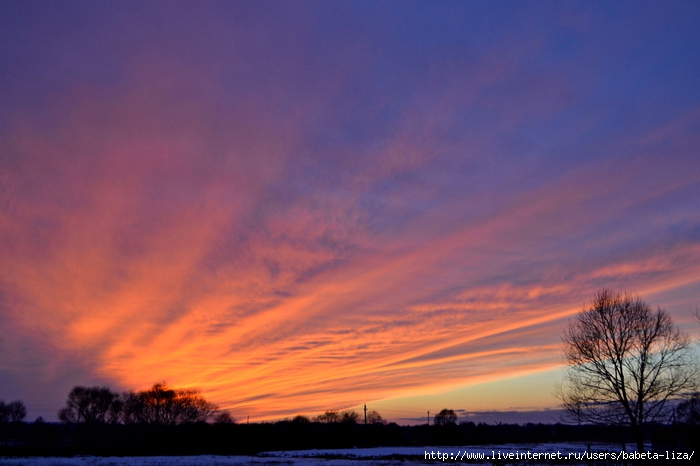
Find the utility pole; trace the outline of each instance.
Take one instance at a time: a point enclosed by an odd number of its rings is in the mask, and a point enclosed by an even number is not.
[[[365,427],[367,424],[367,408],[365,403],[364,408],[364,421]]]
[[[430,411],[428,409],[427,414],[427,423],[429,427],[430,423],[429,425],[430,420],[430,414],[429,416]]]

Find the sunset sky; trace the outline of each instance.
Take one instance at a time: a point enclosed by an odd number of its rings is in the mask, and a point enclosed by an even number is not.
[[[412,424],[443,408],[470,411],[529,411],[556,408],[554,385],[561,377],[561,335],[567,321],[603,286],[636,293],[654,306],[662,306],[697,340],[700,328],[690,315],[700,304],[700,2],[624,2],[360,1],[0,2],[0,400],[24,399],[32,422],[38,415],[53,421],[73,385],[106,385],[115,390],[144,389],[159,381],[200,389],[207,399],[252,422],[368,405],[393,421]]]

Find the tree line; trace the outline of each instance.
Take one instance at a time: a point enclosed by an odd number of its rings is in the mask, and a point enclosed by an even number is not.
[[[205,422],[213,418],[218,414],[218,420],[224,422],[231,417],[226,411],[221,412],[216,404],[209,402],[196,389],[174,388],[164,383],[156,383],[149,389],[141,391],[114,392],[107,387],[92,386],[92,387],[76,386],[69,392],[65,407],[58,412],[58,419],[67,423],[94,423],[129,424],[136,423],[166,425],[178,425],[188,423]]]
[[[93,386],[94,387],[76,386],[69,392],[66,404],[58,413],[59,421],[71,424],[152,424],[168,426],[202,422],[225,423],[234,423],[235,419],[228,410],[220,410],[218,405],[207,401],[197,389],[170,387],[164,382],[154,384],[151,388],[141,391],[116,392],[107,387]],[[297,424],[310,423],[332,424],[336,423],[357,424],[364,422],[374,425],[386,425],[387,421],[375,410],[367,411],[365,420],[354,410],[329,410],[324,413],[312,418],[300,415],[293,418],[292,422]],[[19,404],[23,406],[22,401],[13,402],[13,406]]]
[[[353,410],[348,410],[340,412],[336,410],[329,410],[322,414],[311,419],[307,418],[304,416],[296,416],[293,420],[293,422],[315,422],[328,424],[335,423],[356,424],[364,422],[359,414]],[[371,410],[366,413],[366,423],[374,425],[384,425],[388,422],[375,410]]]
[[[170,426],[199,422],[234,423],[235,419],[228,410],[220,410],[218,405],[207,401],[197,389],[170,387],[164,382],[155,384],[147,390],[137,391],[116,392],[105,386],[74,386],[68,395],[65,406],[58,411],[58,418],[61,422],[69,424],[152,424]],[[355,424],[386,425],[387,421],[375,410],[367,411],[364,419],[354,410],[329,410],[313,418],[301,415],[296,416],[290,421],[296,424],[312,423],[331,424]],[[23,422],[26,418],[27,410],[22,399],[7,403],[0,400],[0,423]],[[457,418],[453,410],[443,409],[435,418],[435,425],[455,424]]]
[[[634,442],[631,430],[608,426],[546,424],[493,424],[466,422],[443,425],[429,425],[401,426],[391,422],[385,424],[301,422],[290,419],[268,423],[226,423],[204,422],[175,425],[103,423],[10,423],[0,426],[0,457],[15,456],[62,456],[85,455],[109,456],[192,455],[254,455],[265,451],[350,448],[357,447],[402,446],[488,445],[510,443],[575,442],[613,442],[618,444]],[[654,450],[665,448],[681,451],[683,446],[693,446],[700,434],[699,428],[690,426],[666,426],[649,431]]]

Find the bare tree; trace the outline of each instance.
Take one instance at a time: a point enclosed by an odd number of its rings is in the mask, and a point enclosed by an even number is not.
[[[435,426],[443,426],[452,425],[456,424],[457,420],[457,416],[453,409],[442,409],[439,413],[435,415],[434,422]]]
[[[135,398],[128,399],[125,404],[129,406],[137,422],[167,425],[174,425],[187,423],[204,422],[213,416],[218,411],[218,406],[205,400],[198,390],[192,389],[183,389],[171,388],[165,383],[157,383],[151,389],[134,394]]]
[[[213,420],[215,424],[233,424],[237,421],[235,419],[228,410],[223,410],[216,413]]]
[[[133,391],[123,392],[120,397],[122,404],[120,419],[124,424],[132,424],[141,422],[143,411],[143,404],[139,396],[139,394]]]
[[[15,400],[15,401],[8,403],[7,407],[9,415],[9,422],[21,422],[25,419],[27,414],[27,410],[22,400]]]
[[[343,411],[341,414],[340,421],[347,424],[356,424],[359,422],[360,418],[359,414],[353,410],[346,410],[348,411]]]
[[[699,426],[700,426],[700,393],[695,393],[691,398],[684,401],[677,406],[676,411],[676,419],[678,423]]]
[[[118,393],[112,392],[109,388],[96,386],[92,387],[76,386],[69,393],[66,406],[59,411],[58,416],[61,421],[69,423],[104,423],[108,422],[113,423],[118,422],[121,409],[121,403]]]
[[[379,412],[375,410],[371,410],[367,412],[367,420],[369,424],[385,424],[388,422],[387,421],[383,419]]]
[[[23,401],[19,400],[14,401],[6,404],[4,401],[0,400],[0,423],[15,422],[22,422],[26,417],[27,411]]]
[[[668,313],[660,307],[655,311],[636,296],[624,295],[603,288],[588,306],[584,307],[569,325],[564,334],[565,358],[568,368],[564,383],[556,392],[570,418],[577,421],[598,424],[631,426],[635,432],[638,450],[643,450],[644,427],[651,423],[669,422],[673,413],[672,400],[687,396],[695,390],[697,369],[691,354],[688,337],[674,326]]]
[[[340,414],[335,410],[329,410],[323,414],[316,417],[315,420],[316,422],[325,423],[335,423],[340,422],[341,418]]]
[[[143,423],[173,425],[208,421],[218,412],[218,406],[205,400],[198,390],[172,388],[164,383],[158,383],[148,390],[137,392],[132,391],[119,394],[106,387],[90,387],[76,386],[70,392],[65,407],[59,411],[59,420],[69,423]]]

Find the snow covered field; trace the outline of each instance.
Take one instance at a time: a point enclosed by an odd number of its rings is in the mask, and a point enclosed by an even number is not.
[[[490,456],[500,453],[523,452],[529,451],[533,453],[554,453],[558,451],[564,454],[586,451],[589,447],[591,451],[619,451],[623,448],[623,444],[567,443],[554,443],[508,444],[496,445],[458,446],[436,447],[387,447],[344,449],[311,450],[280,452],[266,452],[259,455],[266,457],[270,456],[275,457],[293,458],[302,457],[306,458],[321,457],[381,458],[396,456],[411,456],[420,457],[421,460],[425,460],[425,452],[438,454],[438,450],[442,454],[461,455],[465,452],[472,453],[483,453]],[[631,452],[636,450],[635,445],[631,443],[624,445],[625,451]]]
[[[275,465],[284,466],[342,466],[367,465],[366,460],[338,459],[327,460],[318,458],[296,458],[292,459],[268,457],[232,456],[204,456],[174,457],[104,457],[44,458],[0,459],[0,465],[27,466],[33,465],[40,466],[235,466],[252,465],[271,466]],[[407,466],[419,463],[411,461],[405,462],[389,460],[372,462],[372,464],[391,466],[402,464]]]
[[[350,466],[370,464],[384,466],[413,466],[421,464],[461,462],[466,463],[465,452],[469,455],[485,455],[483,460],[469,460],[467,464],[491,464],[488,460],[491,456],[506,455],[512,453],[521,455],[529,453],[560,453],[564,456],[573,453],[581,454],[588,449],[593,452],[621,452],[623,444],[548,443],[550,444],[515,444],[457,447],[384,447],[361,449],[314,450],[266,452],[254,457],[248,456],[215,456],[209,455],[177,457],[83,457],[61,458],[54,457],[44,458],[0,458],[0,465],[15,466],[171,466],[234,466],[251,465],[274,466]],[[623,447],[628,452],[634,451],[634,444],[628,444]],[[426,459],[426,451],[429,456],[432,452],[435,459]]]

